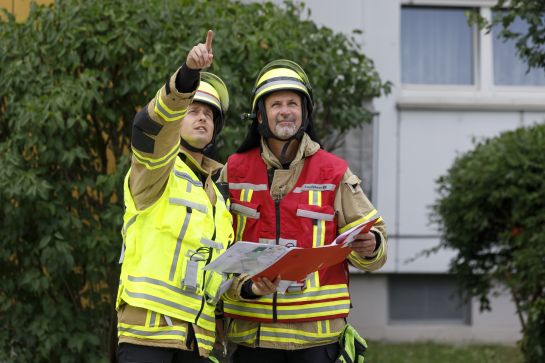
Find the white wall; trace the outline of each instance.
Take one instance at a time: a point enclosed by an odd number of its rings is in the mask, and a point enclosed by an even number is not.
[[[391,325],[387,318],[387,273],[445,273],[454,252],[443,250],[429,257],[414,258],[422,251],[436,246],[440,238],[434,227],[429,225],[430,206],[437,198],[435,181],[440,175],[445,174],[457,155],[472,148],[472,138],[493,137],[503,131],[545,121],[545,91],[537,92],[533,89],[495,89],[491,83],[491,38],[486,32],[479,33],[477,43],[484,52],[476,51],[481,56],[476,69],[477,83],[471,90],[411,88],[401,85],[400,23],[402,3],[432,3],[432,0],[339,0],[335,1],[307,0],[306,4],[312,11],[311,19],[319,24],[347,34],[356,28],[363,30],[363,35],[355,38],[361,42],[365,54],[373,60],[382,79],[393,82],[392,94],[373,100],[374,109],[379,112],[375,126],[374,148],[377,168],[373,171],[373,202],[386,221],[389,235],[388,262],[379,272],[371,275],[352,274],[351,290],[354,298],[354,308],[349,319],[368,338],[386,340],[419,340],[499,342],[514,343],[520,336],[518,323],[510,297],[504,294],[492,299],[492,312],[480,314],[476,302],[473,306],[471,325]],[[467,6],[490,6],[496,1],[438,0],[444,4]]]
[[[365,339],[396,342],[429,341],[456,343],[488,343],[513,344],[520,339],[520,325],[516,317],[514,307],[509,296],[504,292],[492,301],[492,311],[483,313],[479,311],[478,302],[472,301],[471,321],[470,325],[458,324],[403,323],[394,324],[388,321],[388,302],[387,275],[368,275],[358,274],[351,277],[350,291],[354,307],[351,311],[348,320]]]

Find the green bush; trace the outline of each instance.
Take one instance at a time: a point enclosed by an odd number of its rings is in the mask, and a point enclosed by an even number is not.
[[[440,197],[434,206],[435,220],[439,225],[443,236],[442,247],[454,249],[457,254],[451,265],[451,271],[456,274],[466,294],[480,299],[482,309],[489,309],[489,296],[499,284],[507,287],[515,301],[523,332],[522,349],[527,363],[545,362],[545,182],[545,125],[541,124],[503,133],[499,136],[477,143],[475,149],[458,157],[446,175],[438,179]]]
[[[304,19],[305,6],[288,4],[282,9],[271,4],[243,4],[229,1],[127,0],[110,1],[58,0],[53,7],[34,7],[25,23],[18,23],[7,13],[0,29],[0,241],[0,361],[33,362],[86,362],[105,361],[115,346],[115,314],[113,304],[118,282],[118,258],[121,246],[122,180],[128,167],[131,125],[135,112],[147,102],[166,79],[185,59],[187,53],[196,42],[203,41],[208,29],[215,29],[213,70],[225,80],[231,92],[232,105],[220,146],[223,159],[241,140],[248,124],[239,120],[238,114],[248,111],[250,92],[259,69],[270,60],[283,57],[299,62],[308,72],[318,100],[316,119],[322,137],[333,131],[341,132],[370,119],[372,115],[361,106],[364,101],[388,91],[389,85],[380,80],[370,60],[364,56],[352,39]]]

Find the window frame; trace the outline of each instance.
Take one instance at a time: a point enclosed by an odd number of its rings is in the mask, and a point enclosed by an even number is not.
[[[415,90],[424,90],[447,91],[451,90],[460,91],[474,91],[478,89],[478,85],[480,78],[478,62],[479,58],[479,32],[476,25],[471,25],[471,34],[472,42],[471,46],[472,50],[472,64],[469,66],[472,68],[473,82],[474,83],[466,85],[448,84],[435,84],[413,83],[402,83],[403,75],[403,60],[400,61],[400,82],[402,89]],[[401,6],[400,20],[403,8],[437,8],[462,9],[478,11],[478,7],[470,6],[472,7],[448,6],[438,6],[420,5],[414,6],[414,4],[405,4]],[[400,43],[399,47],[400,51],[400,60],[402,55],[401,50],[402,46],[400,35]],[[401,20],[400,21],[400,31],[401,29]]]
[[[477,38],[474,42],[474,84],[470,86],[446,85],[402,84],[402,62],[399,63],[399,92],[396,103],[398,108],[402,110],[489,110],[530,111],[541,112],[545,111],[545,86],[520,86],[496,85],[494,81],[494,65],[493,32],[487,33],[486,29],[480,30],[476,29],[473,34]],[[464,7],[477,9],[482,17],[490,21],[492,17],[492,7],[497,4],[495,0],[400,0],[400,25],[402,7],[406,6],[445,7]],[[401,35],[399,35],[399,53],[401,57]]]

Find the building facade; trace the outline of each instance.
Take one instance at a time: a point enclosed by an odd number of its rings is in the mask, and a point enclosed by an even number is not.
[[[378,113],[373,124],[351,134],[343,148],[337,152],[348,159],[351,166],[369,186],[373,202],[387,222],[390,239],[388,263],[376,274],[353,274],[350,287],[354,305],[349,320],[366,338],[390,341],[430,341],[514,344],[520,337],[520,324],[510,295],[500,287],[491,299],[492,312],[480,312],[478,301],[463,302],[458,298],[454,276],[448,275],[448,268],[455,251],[442,250],[427,257],[420,255],[424,251],[438,245],[440,237],[436,226],[430,225],[430,207],[437,198],[436,179],[445,174],[457,155],[472,149],[474,140],[495,136],[504,131],[545,121],[545,73],[543,69],[527,72],[527,66],[517,58],[514,44],[500,41],[495,30],[488,34],[467,23],[467,12],[477,12],[490,20],[496,1],[476,0],[342,0],[332,1],[306,0],[306,4],[311,10],[311,19],[317,23],[348,34],[354,29],[363,29],[363,36],[355,35],[366,54],[373,59],[382,79],[394,83],[391,95],[373,100],[373,108]],[[523,32],[525,25],[517,21],[515,28]]]

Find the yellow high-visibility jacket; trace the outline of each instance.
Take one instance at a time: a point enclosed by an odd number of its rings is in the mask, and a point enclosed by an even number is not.
[[[202,187],[202,183],[192,170],[178,157],[170,175],[165,189],[160,198],[150,206],[141,211],[136,208],[129,189],[128,175],[125,180],[124,192],[126,208],[122,233],[124,242],[123,260],[117,300],[117,309],[124,302],[132,306],[147,309],[165,316],[193,323],[207,330],[215,331],[214,307],[219,299],[219,288],[227,276],[214,272],[201,269],[220,255],[233,240],[232,219],[225,202],[218,189],[214,186],[216,201],[214,206]]]

